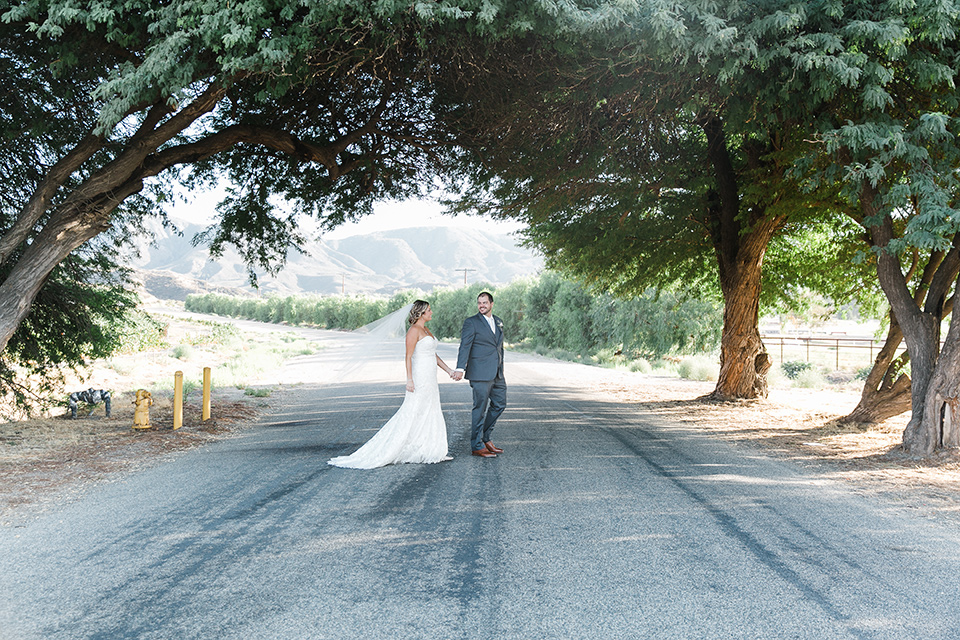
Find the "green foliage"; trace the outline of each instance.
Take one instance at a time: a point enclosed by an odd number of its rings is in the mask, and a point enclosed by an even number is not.
[[[440,289],[422,298],[430,303],[433,314],[433,319],[430,324],[431,331],[440,339],[459,338],[464,319],[477,313],[477,295],[484,290],[490,290],[494,295],[494,313],[499,316],[500,302],[495,290],[489,284],[478,284],[454,289]],[[513,340],[512,336],[508,336],[507,340]]]
[[[795,381],[803,372],[811,370],[812,366],[810,362],[804,361],[786,361],[781,364],[781,369],[788,378]]]
[[[189,344],[184,345],[182,344],[176,346],[172,349],[170,354],[172,358],[186,361],[191,359],[194,357],[195,351]]]
[[[838,303],[876,304],[876,290],[867,280],[872,259],[853,260],[859,236],[842,218],[854,211],[864,226],[895,219],[894,252],[947,250],[960,230],[960,104],[955,85],[958,9],[955,2],[654,2],[503,0],[414,3],[404,0],[190,2],[24,0],[0,8],[0,79],[3,85],[0,160],[6,182],[0,212],[4,241],[18,219],[26,222],[2,252],[8,270],[22,253],[49,251],[44,226],[53,219],[124,231],[172,194],[160,184],[121,211],[114,208],[165,170],[190,165],[179,177],[194,186],[227,174],[235,183],[205,239],[215,252],[235,244],[250,266],[274,270],[301,240],[296,216],[315,215],[325,229],[366,214],[377,200],[419,195],[441,174],[468,185],[460,207],[528,221],[528,239],[578,283],[548,277],[496,293],[514,337],[578,352],[610,344],[652,357],[710,348],[714,334],[697,321],[690,299],[710,300],[735,265],[736,250],[770,224],[763,303],[786,309],[804,304],[806,290]],[[63,324],[51,324],[40,307],[4,356],[28,363],[80,360],[118,339],[110,321],[85,323],[61,307]],[[331,303],[280,298],[245,302],[242,314],[266,321],[348,328],[377,318],[390,309],[359,299]],[[452,336],[476,293],[437,292],[438,334]],[[38,270],[29,281],[5,282],[4,300],[50,278],[51,309],[62,299],[49,272]],[[859,212],[855,204],[866,186],[877,191],[876,208]],[[683,287],[684,300],[648,299],[649,292]],[[76,153],[79,163],[58,176],[47,170]],[[54,252],[63,256],[89,238],[77,236]],[[581,281],[623,298],[602,300]],[[48,208],[19,218],[34,199]],[[126,176],[109,173],[116,167],[135,167]]]
[[[861,315],[875,317],[883,314],[886,302],[877,282],[875,256],[867,252],[862,227],[848,216],[825,216],[815,224],[800,222],[789,224],[784,234],[779,235],[772,240],[764,258],[764,272],[761,299],[763,313],[788,313],[807,319],[812,325],[819,316],[835,316],[840,305],[856,309]]]
[[[237,298],[215,294],[190,295],[185,304],[189,311],[300,325],[318,326],[329,329],[355,329],[420,298],[428,300],[434,313],[429,328],[440,339],[459,339],[464,318],[477,313],[476,300],[480,291],[489,290],[494,296],[494,313],[503,320],[507,343],[524,343],[548,351],[556,350],[573,354],[589,354],[604,350],[616,351],[622,361],[711,352],[719,346],[721,311],[717,302],[684,298],[673,292],[651,293],[629,300],[616,299],[606,294],[598,294],[553,272],[546,272],[539,277],[520,280],[501,287],[481,283],[455,289],[442,289],[426,295],[418,291],[401,292],[388,301],[358,297],[295,297],[259,299]]]
[[[591,312],[592,296],[580,284],[565,280],[560,283],[546,319],[557,347],[580,353],[587,353],[597,347],[592,331],[593,319]]]
[[[0,358],[0,393],[7,395],[21,411],[30,412],[33,407],[43,406],[46,398],[60,391],[64,372],[68,370],[78,371],[92,360],[107,357],[124,349],[127,337],[142,320],[134,310],[139,299],[128,288],[127,272],[116,267],[107,254],[93,256],[78,254],[64,261],[50,276],[39,292],[28,316],[18,327]]]
[[[389,301],[362,297],[322,297],[298,296],[255,298],[242,298],[216,294],[191,294],[186,300],[185,307],[188,311],[213,314],[229,317],[240,317],[263,322],[308,326],[316,326],[329,329],[353,329],[371,322],[394,310],[392,306],[396,304],[398,308],[407,304],[405,296],[396,296]],[[231,325],[215,323],[221,328],[214,330],[228,334],[234,330]]]
[[[491,65],[514,90],[493,100],[478,90],[455,104],[463,137],[483,150],[481,163],[456,186],[458,210],[517,217],[530,225],[526,238],[545,254],[548,265],[612,293],[633,297],[651,287],[722,288],[729,304],[751,312],[758,289],[730,285],[745,264],[736,251],[752,246],[752,264],[764,267],[761,305],[802,314],[855,302],[864,313],[876,315],[881,304],[874,255],[863,254],[864,229],[887,221],[894,239],[881,250],[898,254],[906,272],[919,274],[939,263],[960,232],[960,100],[955,81],[960,49],[956,27],[960,11],[956,2],[877,2],[855,3],[801,1],[784,3],[643,3],[644,10],[625,17],[637,36],[631,47],[608,46],[564,60],[531,53],[525,60],[544,73],[514,72],[524,65]],[[926,285],[914,285],[914,298]],[[928,308],[943,308],[937,299]]]
[[[722,312],[719,304],[714,300],[691,299],[682,297],[674,291],[657,292],[650,290],[630,300],[621,300],[608,295],[594,297],[592,309],[594,340],[599,343],[619,344],[625,353],[652,359],[658,359],[668,355],[689,355],[713,351],[718,347],[722,325]]]
[[[794,379],[794,385],[800,388],[817,389],[824,387],[826,384],[826,379],[823,373],[816,369],[811,368],[801,371]]]
[[[515,280],[507,285],[495,288],[495,308],[497,316],[503,320],[505,326],[511,326],[510,341],[514,343],[520,342],[526,339],[526,326],[525,319],[528,315],[527,302],[528,293],[533,286],[547,274],[545,274],[537,278],[524,278]],[[476,299],[474,299],[474,309],[476,306]]]
[[[551,323],[543,321],[549,318],[552,306],[562,281],[561,277],[556,273],[548,271],[527,289],[524,299],[524,305],[525,311],[521,325],[523,334],[531,343],[538,345],[545,345],[558,346],[558,340],[553,330]]]
[[[627,368],[632,372],[639,372],[645,374],[649,374],[652,370],[652,365],[645,359],[640,359],[631,361]]]
[[[189,396],[192,392],[202,388],[202,383],[195,379],[188,378],[183,380],[183,393],[185,398]]]
[[[716,380],[719,369],[719,364],[715,359],[702,356],[691,356],[681,359],[677,367],[678,374],[681,378],[700,381],[711,381]]]
[[[415,197],[433,189],[437,174],[455,170],[451,139],[438,117],[447,109],[438,96],[436,77],[464,69],[461,56],[477,49],[529,47],[532,33],[559,48],[568,48],[582,38],[611,30],[622,12],[616,4],[568,2],[547,6],[539,0],[455,0],[439,3],[406,1],[246,0],[239,2],[152,2],[145,0],[14,0],[0,4],[0,159],[5,185],[0,200],[0,262],[3,266],[2,298],[12,311],[0,315],[0,346],[5,346],[58,260],[110,228],[120,241],[140,230],[142,217],[162,214],[163,207],[187,187],[204,186],[225,176],[233,181],[217,211],[220,219],[196,240],[208,243],[214,256],[233,244],[246,261],[253,280],[256,266],[274,273],[303,241],[298,216],[315,216],[326,230],[370,212],[378,199]],[[300,310],[299,315],[277,304],[256,308],[258,318],[270,321],[291,317],[326,325],[353,325],[362,311],[378,317],[369,305]],[[30,340],[13,347],[30,358]],[[34,325],[25,331],[35,337],[43,328]]]
[[[127,313],[126,322],[122,325],[118,353],[135,353],[143,351],[166,348],[168,343],[166,338],[167,326],[143,311],[137,310]]]

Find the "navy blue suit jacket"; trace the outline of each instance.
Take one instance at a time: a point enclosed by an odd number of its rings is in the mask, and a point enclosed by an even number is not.
[[[492,333],[486,319],[479,313],[466,319],[463,324],[456,368],[464,370],[466,380],[493,380],[499,377],[503,378],[503,339],[502,322],[497,316],[493,316],[496,331]]]

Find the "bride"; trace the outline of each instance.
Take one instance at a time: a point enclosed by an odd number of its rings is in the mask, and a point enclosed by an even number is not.
[[[434,364],[453,377],[454,371],[436,354],[437,340],[425,325],[433,317],[429,303],[418,299],[412,304],[407,321],[410,327],[406,334],[406,393],[400,409],[372,438],[353,454],[330,459],[329,464],[345,468],[370,469],[396,463],[434,463],[449,460],[446,428],[440,405],[437,377],[434,371]]]

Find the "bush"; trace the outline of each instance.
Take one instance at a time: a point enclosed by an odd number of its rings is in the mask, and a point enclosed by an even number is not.
[[[137,311],[129,313],[128,322],[121,331],[119,353],[134,353],[148,350],[161,349],[168,347],[166,336],[168,325],[158,321],[146,313]]]
[[[627,359],[623,354],[619,347],[609,347],[597,350],[593,358],[597,364],[601,366],[613,368],[626,365]]]
[[[593,337],[591,329],[592,325],[592,319],[590,313],[593,297],[584,287],[571,281],[564,281],[557,290],[555,299],[549,310],[548,322],[556,342],[555,346],[568,350],[583,353],[591,352],[600,346]]]
[[[325,328],[352,330],[376,320],[419,298],[429,301],[433,309],[432,331],[439,339],[458,339],[464,318],[477,313],[476,298],[481,291],[490,290],[495,298],[494,311],[503,321],[506,342],[542,353],[574,355],[577,362],[596,354],[597,363],[633,366],[629,363],[641,359],[648,363],[656,359],[715,352],[718,347],[722,328],[722,309],[716,300],[698,300],[685,297],[680,293],[650,290],[636,297],[623,299],[590,290],[587,286],[555,272],[547,271],[534,278],[519,280],[499,288],[484,282],[453,289],[439,289],[428,295],[416,290],[399,292],[388,300],[343,296],[308,296],[256,298],[234,298],[216,294],[190,295],[186,303],[186,310],[296,325],[308,324]]]
[[[678,362],[670,359],[659,359],[652,363],[653,370],[659,372],[663,375],[673,376],[678,374]]]
[[[766,377],[769,387],[780,387],[789,386],[790,381],[786,377],[781,368],[777,367],[773,367],[768,370]]]
[[[811,368],[801,371],[796,377],[794,381],[794,386],[801,388],[814,389],[822,388],[826,383],[825,377],[821,372]]]
[[[501,318],[504,324],[505,340],[509,343],[513,344],[521,342],[526,339],[524,320],[525,314],[525,306],[524,301],[529,289],[535,281],[534,279],[519,279],[506,286],[491,290],[495,297],[494,309],[497,316]],[[457,337],[459,334],[459,327],[457,327]]]
[[[651,373],[653,368],[650,363],[646,360],[641,358],[631,361],[628,367],[631,372],[638,372],[642,373],[647,374]]]
[[[560,276],[552,272],[546,272],[527,289],[524,298],[525,313],[522,320],[523,334],[531,340],[535,345],[545,347],[556,346],[558,342],[548,320],[550,314],[550,310],[561,282]]]
[[[677,367],[678,374],[681,378],[702,381],[712,381],[717,379],[719,366],[714,358],[705,356],[691,356],[682,359]]]
[[[171,351],[171,357],[177,359],[186,361],[191,359],[194,355],[194,350],[192,346],[186,344],[182,344],[174,347]]]
[[[781,369],[788,378],[795,381],[801,373],[811,370],[812,366],[810,362],[802,361],[789,361],[781,363]]]
[[[712,352],[718,348],[722,326],[721,308],[716,302],[685,298],[670,291],[660,292],[649,290],[641,295],[628,299],[618,299],[606,294],[594,295],[590,312],[593,337],[598,345],[621,344],[624,352],[645,358],[660,358],[670,355],[693,355]]]
[[[430,329],[438,339],[459,338],[463,323],[465,318],[477,313],[477,296],[481,291],[489,289],[489,285],[479,284],[457,289],[439,289],[424,298],[431,304],[433,315],[430,325]],[[499,299],[494,292],[494,313],[500,317],[498,306]],[[513,339],[505,325],[505,339],[509,341]]]

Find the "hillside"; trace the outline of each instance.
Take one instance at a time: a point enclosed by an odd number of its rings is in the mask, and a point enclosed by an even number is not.
[[[516,238],[507,234],[442,227],[421,227],[384,231],[329,240],[316,240],[306,245],[304,254],[291,252],[282,271],[274,278],[258,272],[261,293],[288,295],[300,293],[390,295],[399,290],[414,288],[430,291],[437,288],[463,285],[465,269],[467,282],[507,283],[517,278],[537,273],[542,268],[542,259],[530,250],[517,246]],[[199,226],[186,226],[181,236],[164,229],[156,232],[156,241],[150,247],[144,240],[140,246],[140,257],[130,260],[149,294],[162,299],[184,299],[188,293],[216,291],[234,294],[255,293],[248,285],[246,269],[235,250],[228,250],[218,261],[212,261],[206,248],[193,246],[191,239],[203,228]]]

